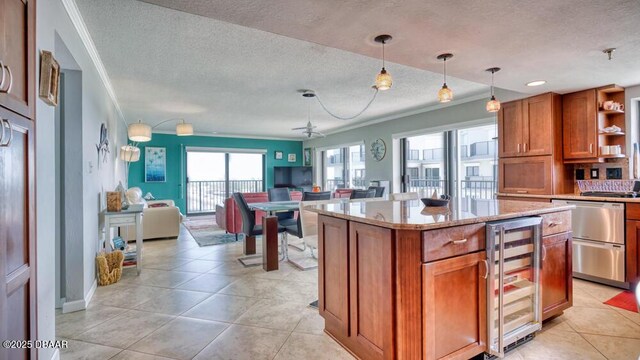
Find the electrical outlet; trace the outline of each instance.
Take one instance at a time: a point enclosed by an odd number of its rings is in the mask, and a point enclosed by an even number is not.
[[[576,169],[576,173],[575,174],[576,180],[585,180],[585,170],[583,169]]]
[[[597,168],[592,168],[590,171],[590,178],[593,179],[599,179],[599,169]]]
[[[606,171],[606,179],[622,179],[622,168],[607,168]]]

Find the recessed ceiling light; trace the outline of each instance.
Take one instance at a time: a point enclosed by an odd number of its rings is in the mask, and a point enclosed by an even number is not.
[[[533,86],[538,86],[546,84],[546,81],[544,80],[535,80],[537,81],[532,81],[526,84],[526,86],[535,87]]]

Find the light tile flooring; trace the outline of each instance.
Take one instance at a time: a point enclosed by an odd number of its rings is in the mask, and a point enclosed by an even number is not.
[[[118,359],[122,360],[173,359],[353,359],[350,355],[322,331],[323,319],[306,305],[317,298],[317,270],[302,271],[283,263],[279,271],[266,273],[260,267],[244,268],[235,258],[242,256],[242,243],[235,243],[200,248],[184,228],[177,240],[145,241],[143,271],[138,277],[133,269],[126,270],[121,281],[114,285],[98,288],[89,308],[85,311],[66,314],[57,313],[56,322],[57,338],[69,340],[69,347],[61,352],[61,359]],[[562,316],[546,324],[533,341],[508,354],[508,360],[531,359],[637,359],[640,354],[640,315],[602,304],[606,300],[617,294],[619,290],[579,280],[574,280],[574,306]]]

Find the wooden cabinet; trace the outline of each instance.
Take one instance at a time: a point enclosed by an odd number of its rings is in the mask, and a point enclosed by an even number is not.
[[[625,240],[626,264],[626,282],[630,283],[634,286],[640,283],[640,204],[634,203],[626,203],[626,236]]]
[[[35,213],[34,194],[35,190],[34,165],[34,143],[33,122],[0,107],[0,118],[4,119],[0,126],[5,126],[5,136],[0,142],[0,277],[3,281],[0,288],[0,338],[16,340],[38,340],[36,328],[35,243]],[[35,358],[36,350],[0,348],[0,359],[20,359]]]
[[[558,234],[544,237],[542,247],[541,275],[542,309],[542,319],[545,320],[549,318],[560,314],[566,309],[572,306],[572,232],[566,232]]]
[[[34,119],[35,86],[36,82],[35,69],[35,0],[0,0],[0,50],[0,61],[2,61],[5,78],[5,83],[0,91],[0,105],[30,119]],[[8,93],[1,90],[6,90],[9,86],[11,82],[11,88]],[[3,71],[0,71],[0,82],[2,75]]]
[[[598,149],[597,109],[596,106],[596,89],[587,90],[563,95],[563,151],[565,160],[596,158]]]
[[[424,359],[468,359],[486,350],[486,336],[487,332],[486,317],[486,283],[487,265],[485,261],[486,256],[485,251],[425,264],[423,266],[423,320],[424,336],[423,347]]]
[[[554,142],[553,130],[554,126],[554,100],[560,99],[558,94],[547,93],[529,98],[510,102],[503,104],[498,116],[499,158],[529,156],[552,155]]]
[[[499,168],[498,172],[499,178],[499,192],[504,193],[535,194],[551,194],[553,189],[553,159],[549,156],[541,156],[537,157],[515,158],[509,158],[499,159]]]

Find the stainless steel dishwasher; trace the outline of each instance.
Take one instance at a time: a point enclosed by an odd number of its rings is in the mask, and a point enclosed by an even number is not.
[[[629,288],[629,284],[625,282],[625,216],[623,203],[603,202],[579,201],[553,200],[554,203],[563,203],[577,206],[572,212],[573,250],[573,276],[575,277],[620,287]]]

